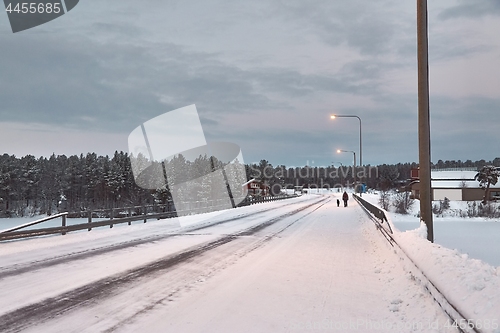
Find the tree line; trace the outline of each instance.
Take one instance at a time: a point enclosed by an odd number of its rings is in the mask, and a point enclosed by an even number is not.
[[[128,154],[124,152],[115,152],[113,156],[99,156],[94,153],[68,156],[64,155],[37,158],[31,155],[20,157],[6,154],[0,155],[0,217],[52,214],[61,210],[72,212],[159,203],[164,203],[172,198],[168,186],[158,185],[156,189],[145,189],[138,186],[135,182]],[[264,159],[259,162],[245,165],[247,180],[255,178],[264,182],[275,189],[291,188],[295,186],[314,187],[331,187],[345,186],[354,182],[353,167],[341,166],[314,167],[308,166],[289,168],[283,165],[274,166]],[[358,180],[362,175],[362,181],[370,188],[395,187],[406,181],[412,168],[418,167],[416,163],[399,163],[365,167],[356,170]],[[488,164],[500,166],[500,158],[496,158],[492,161],[438,161],[433,167],[453,168],[466,167],[481,167]],[[200,165],[196,161],[177,160],[176,163],[184,163],[180,168],[197,170],[202,165],[206,168],[206,160],[200,157]]]
[[[74,155],[68,157],[64,155],[36,158],[30,155],[19,158],[6,154],[0,156],[0,216],[22,216],[40,214],[51,214],[59,210],[59,206],[63,204],[65,210],[76,211],[91,208],[109,208],[137,203],[150,202],[151,194],[135,185],[128,156],[122,152],[115,152],[114,157],[98,156],[94,153],[78,156]]]

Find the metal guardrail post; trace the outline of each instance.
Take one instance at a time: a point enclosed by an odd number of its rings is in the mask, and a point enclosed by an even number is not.
[[[88,225],[89,223],[88,231],[91,231],[92,229],[91,225],[92,221],[92,212],[90,209],[88,212]]]
[[[66,233],[65,229],[66,227],[66,219],[67,215],[62,215],[62,226],[63,228],[62,235],[65,235]]]

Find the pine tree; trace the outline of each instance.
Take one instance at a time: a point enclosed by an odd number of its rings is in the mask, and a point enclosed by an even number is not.
[[[495,185],[497,182],[500,175],[500,171],[494,166],[490,165],[487,165],[482,167],[480,171],[475,175],[475,179],[479,182],[481,187],[485,189],[485,194],[483,199],[483,203],[489,201],[489,191],[490,185]]]

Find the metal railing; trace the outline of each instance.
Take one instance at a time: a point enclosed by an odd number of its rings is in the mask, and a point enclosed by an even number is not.
[[[54,219],[61,217],[62,219],[62,226],[66,226],[66,218],[68,214],[69,213],[66,212],[58,214],[51,216],[50,216],[37,220],[33,221],[14,227],[13,227],[6,229],[0,231],[0,235],[4,233],[12,232],[18,230],[31,226],[45,222]]]
[[[372,204],[358,196],[354,194],[353,195],[354,199],[367,211],[380,220],[380,223],[383,223],[385,221],[391,233],[393,233],[392,229],[383,210],[382,210],[378,207]]]
[[[273,196],[253,197],[248,197],[244,199],[241,203],[236,206],[240,207],[260,203],[274,201],[292,198],[299,196],[295,194],[291,195],[283,195]]]
[[[89,231],[97,227],[109,226],[111,228],[117,224],[128,223],[128,225],[135,221],[142,221],[146,223],[148,219],[162,219],[201,213],[207,212],[207,208],[214,212],[214,208],[226,209],[228,205],[219,205],[215,202],[204,202],[201,204],[197,202],[193,202],[189,209],[176,211],[174,206],[171,202],[164,205],[147,205],[94,210],[75,212],[66,212],[51,216],[14,227],[0,231],[0,241],[47,235],[56,234],[60,234],[64,235],[69,232],[87,229]],[[249,197],[245,198],[237,207],[246,206],[254,204],[279,200],[296,197],[296,195],[289,196],[281,195],[283,196]],[[24,230],[20,230],[22,229],[54,219],[62,217],[61,226]],[[70,225],[66,223],[68,216],[75,217],[87,217],[87,223],[82,223]],[[101,218],[103,217],[107,219],[93,222],[93,218]]]
[[[477,167],[455,167],[439,168],[435,166],[432,169],[431,167],[431,171],[478,171],[479,168]]]
[[[57,214],[59,215],[63,215],[63,222],[61,226],[36,229],[24,230],[20,231],[21,228],[27,227],[27,225],[17,226],[15,231],[10,229],[0,232],[0,240],[8,240],[31,237],[55,234],[60,234],[64,235],[69,232],[87,229],[89,231],[97,227],[108,226],[111,228],[117,224],[128,223],[130,226],[132,221],[144,220],[144,224],[149,219],[158,219],[171,217],[175,216],[175,212],[170,212],[154,214],[148,214],[140,216],[132,216],[120,218],[108,219],[99,221],[83,223],[71,225],[66,225],[66,217],[68,213]]]
[[[482,330],[475,326],[475,321],[469,318],[450,301],[447,296],[426,274],[419,266],[398,243],[394,236],[392,229],[383,211],[379,208],[356,195],[352,195],[360,205],[368,213],[377,226],[377,228],[388,241],[403,264],[403,268],[411,275],[412,279],[419,283],[428,294],[431,295],[436,302],[450,319],[451,322],[458,323],[466,323],[457,328],[458,331],[464,333],[482,333]],[[389,228],[390,232],[382,226],[384,219]],[[380,222],[375,220],[375,217],[381,220]]]

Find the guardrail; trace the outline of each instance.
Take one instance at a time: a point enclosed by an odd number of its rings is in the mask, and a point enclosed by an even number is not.
[[[78,211],[68,212],[68,218],[88,218],[88,222],[92,222],[93,218],[105,218],[112,219],[133,216],[138,216],[147,214],[171,212],[175,211],[175,207],[171,201],[165,204],[156,204],[148,205],[132,206],[120,207],[101,209],[91,209]]]
[[[31,237],[55,234],[60,234],[64,235],[69,232],[87,229],[89,231],[96,227],[109,226],[111,228],[116,224],[127,223],[130,225],[132,221],[144,220],[145,223],[147,219],[158,219],[171,217],[175,216],[175,212],[167,212],[169,213],[151,214],[140,216],[135,216],[120,218],[77,224],[71,225],[67,225],[64,222],[62,226],[20,231],[5,231],[0,234],[0,240],[8,240]],[[62,213],[66,215],[69,213]]]
[[[3,230],[0,231],[0,238],[3,234],[13,232],[24,228],[38,224],[54,219],[61,217],[62,219],[62,226],[63,228],[66,224],[66,219],[68,214],[69,213],[66,212],[58,214],[51,216],[50,216],[37,220],[33,221],[14,227]]]
[[[380,223],[383,223],[385,221],[391,233],[393,233],[392,229],[383,210],[382,210],[378,207],[372,204],[358,196],[354,194],[353,195],[354,199],[366,210],[370,213],[375,217],[379,219],[380,219]]]
[[[295,194],[292,195],[281,195],[275,196],[255,197],[252,198],[250,197],[245,198],[241,203],[236,206],[240,207],[260,203],[274,201],[292,198],[299,196]]]
[[[377,228],[388,241],[393,248],[395,252],[399,257],[404,266],[404,269],[411,275],[413,280],[420,284],[427,293],[432,296],[435,301],[449,318],[451,323],[461,323],[456,327],[458,332],[465,333],[483,333],[482,328],[475,327],[474,320],[469,318],[456,307],[436,285],[398,243],[395,238],[391,227],[383,211],[379,208],[356,195],[353,195],[354,198],[371,218],[374,222]],[[389,228],[389,231],[381,225],[384,220]],[[380,219],[380,222],[375,219]]]
[[[135,221],[142,221],[146,223],[148,219],[162,219],[193,214],[201,213],[214,210],[214,208],[227,208],[227,205],[217,205],[212,202],[209,206],[207,202],[198,203],[193,201],[193,206],[186,210],[182,211],[176,211],[175,207],[171,202],[164,205],[149,205],[125,207],[76,212],[66,212],[51,216],[14,227],[0,231],[0,241],[55,234],[60,234],[64,235],[69,232],[87,229],[89,231],[97,227],[109,226],[111,228],[117,224],[128,223],[128,225]],[[290,196],[273,196],[246,198],[236,207],[246,206],[254,204],[285,199],[296,197],[296,195]],[[61,226],[26,230],[20,230],[28,227],[60,217],[62,218]],[[66,224],[68,216],[75,217],[87,217],[87,223],[83,223],[71,225]],[[104,216],[107,220],[93,221],[93,218],[99,218]]]

